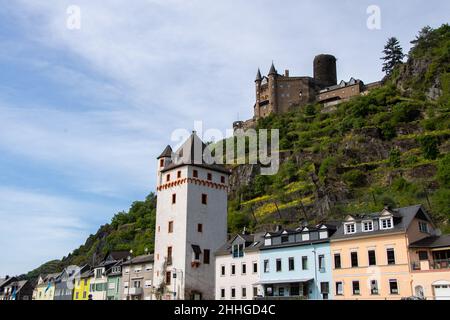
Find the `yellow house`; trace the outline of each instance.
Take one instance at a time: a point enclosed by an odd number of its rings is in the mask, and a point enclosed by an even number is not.
[[[58,277],[59,273],[54,273],[56,274],[40,275],[38,281],[37,285],[35,288],[33,292],[33,299],[36,300],[54,300],[55,288],[55,279]]]
[[[81,274],[79,279],[76,279],[74,286],[73,299],[74,300],[89,300],[90,298],[90,280],[92,275],[92,271],[91,270],[87,270]]]
[[[333,264],[332,274],[335,299],[362,299],[366,300],[383,299],[396,299],[413,296],[412,267],[409,249],[410,244],[434,235],[434,225],[421,205],[395,209],[385,208],[382,212],[360,215],[348,215],[331,239],[331,252]]]

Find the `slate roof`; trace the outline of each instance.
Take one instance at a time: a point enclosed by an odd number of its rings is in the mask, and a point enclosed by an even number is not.
[[[356,238],[363,236],[377,235],[401,232],[405,232],[411,223],[414,218],[419,214],[423,214],[426,219],[431,222],[431,220],[421,205],[416,205],[394,209],[388,209],[393,215],[396,219],[394,219],[394,227],[391,229],[383,230],[377,229],[373,231],[363,233],[359,232],[352,234],[344,234],[344,221],[340,226],[331,238],[333,240],[337,239]],[[357,222],[368,219],[375,219],[381,217],[381,212],[375,212],[373,213],[357,215],[351,215],[355,220]]]
[[[422,239],[411,244],[410,245],[411,248],[435,248],[450,247],[450,235],[443,235],[441,236],[433,236]]]
[[[275,74],[277,74],[277,72],[275,68],[273,61],[269,71],[268,75]]]
[[[259,249],[264,243],[264,237],[265,233],[258,233],[254,234],[237,234],[235,235],[228,241],[217,250],[215,254],[217,256],[224,255],[228,255],[232,253],[232,244],[237,237],[241,237],[245,241],[245,245],[244,252],[250,252],[259,250]]]
[[[128,261],[126,261],[122,264],[124,265],[135,264],[139,264],[153,262],[154,260],[154,255],[152,254],[147,254],[143,255],[137,256]]]
[[[199,138],[194,131],[190,136],[176,152],[172,156],[172,163],[171,163],[161,170],[161,172],[165,172],[176,168],[182,166],[187,165],[191,165],[201,167],[207,169],[218,171],[223,173],[230,174],[230,171],[226,169],[223,165],[207,163],[212,161],[206,162],[203,156],[204,150],[209,147]]]
[[[165,157],[169,157],[169,159],[172,155],[172,149],[170,145],[167,145],[163,152],[161,154],[157,159],[159,159]]]
[[[263,79],[262,78],[261,73],[259,67],[258,69],[255,81],[259,81]]]

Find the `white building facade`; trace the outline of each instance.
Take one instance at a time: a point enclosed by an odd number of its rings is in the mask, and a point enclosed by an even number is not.
[[[216,253],[216,277],[215,300],[250,300],[263,295],[262,287],[258,285],[260,275],[259,247],[263,244],[264,240],[261,235],[259,236],[243,234],[238,234],[229,241],[220,249]]]
[[[155,233],[154,272],[153,278],[157,294],[163,299],[214,299],[214,280],[215,264],[214,253],[226,242],[227,230],[227,208],[228,172],[222,166],[207,164],[203,160],[202,154],[206,147],[194,132],[185,143],[174,154],[169,145],[158,159],[156,228]]]

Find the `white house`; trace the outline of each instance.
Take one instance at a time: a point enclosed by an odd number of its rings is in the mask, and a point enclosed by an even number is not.
[[[264,234],[251,235],[244,233],[236,235],[221,248],[216,253],[216,288],[215,297],[217,300],[222,299],[231,300],[229,299],[247,300],[251,300],[255,297],[264,295],[260,286],[258,284],[260,272],[259,249],[264,243]]]
[[[210,164],[211,157],[205,159],[202,155],[209,150],[194,131],[184,144],[174,153],[169,145],[158,158],[157,179],[157,204],[154,261],[154,286],[164,299],[214,299],[214,275],[215,267],[214,252],[227,241],[227,211],[228,171],[222,165]]]

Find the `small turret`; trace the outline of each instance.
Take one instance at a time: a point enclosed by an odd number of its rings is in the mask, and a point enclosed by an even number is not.
[[[272,64],[268,74],[269,76],[272,75],[276,75],[277,73],[276,69],[273,62],[272,63]]]
[[[260,82],[262,79],[261,73],[259,67],[257,73],[256,77],[255,82]]]
[[[161,170],[163,170],[166,166],[170,164],[172,159],[172,147],[171,149],[170,145],[167,145],[163,152],[161,154],[157,159],[158,160],[157,169],[157,181],[158,185],[162,182],[161,179]]]

